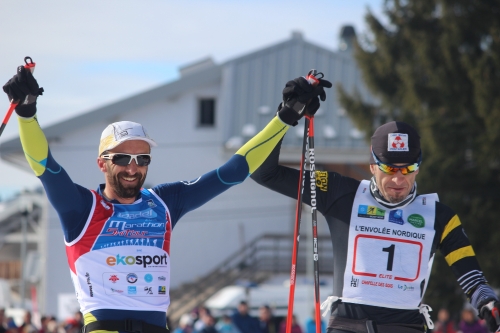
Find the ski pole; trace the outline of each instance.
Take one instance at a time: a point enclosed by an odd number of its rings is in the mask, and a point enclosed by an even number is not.
[[[316,197],[316,181],[315,172],[316,168],[315,164],[314,129],[314,116],[305,115],[307,121],[309,118],[309,128],[308,132],[309,138],[309,151],[308,153],[309,161],[311,201],[312,228],[314,271],[315,309],[315,313],[316,333],[321,333],[321,322],[320,303],[319,280],[319,262],[318,245],[317,222],[317,211],[316,206],[317,202]]]
[[[10,102],[10,104],[6,114],[5,115],[1,125],[0,126],[0,137],[3,132],[14,110],[20,102],[21,101],[14,101],[13,98]],[[31,57],[25,57],[24,59],[25,63],[24,68],[28,69],[33,73],[36,64],[32,61]]]
[[[293,244],[291,269],[290,278],[289,297],[286,327],[286,333],[291,333],[294,302],[294,297],[296,281],[297,258],[300,234],[300,227],[302,208],[302,196],[304,187],[306,170],[305,167],[309,133],[309,127],[310,118],[306,116],[304,130],[300,168],[300,175],[298,185],[297,201],[295,219]],[[316,85],[320,82],[316,77],[319,73],[313,69],[308,74],[305,79],[312,85]],[[306,103],[300,112],[305,112]],[[318,312],[319,314],[319,307]]]

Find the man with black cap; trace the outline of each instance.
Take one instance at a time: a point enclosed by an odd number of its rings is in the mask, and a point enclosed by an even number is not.
[[[457,216],[452,209],[439,202],[437,194],[417,194],[417,184],[415,180],[422,160],[419,135],[413,127],[404,122],[394,121],[380,126],[371,138],[370,159],[371,180],[360,181],[332,172],[316,171],[312,177],[316,179],[316,207],[325,217],[331,233],[334,260],[333,293],[322,305],[322,309],[331,314],[327,332],[332,333],[348,332],[365,333],[409,333],[424,332],[434,327],[428,313],[429,307],[421,303],[429,278],[435,251],[440,249],[470,302],[486,321],[491,331],[496,331],[500,325],[498,297],[488,284],[480,268],[470,243]],[[278,164],[281,142],[251,177],[262,185],[296,199],[299,171]],[[309,191],[303,191],[303,202],[310,205],[311,199]],[[308,189],[310,176],[307,170],[304,188]]]
[[[152,159],[151,148],[157,146],[140,123],[128,121],[118,121],[107,126],[101,135],[97,157],[97,164],[106,181],[94,191],[75,184],[51,154],[48,143],[36,117],[36,100],[41,91],[31,72],[20,65],[16,75],[3,86],[10,102],[16,102],[21,141],[28,163],[43,185],[49,200],[60,217],[71,275],[85,324],[82,332],[119,332],[166,333],[166,314],[170,301],[169,293],[170,275],[170,241],[173,228],[185,214],[197,208],[233,186],[242,183],[264,160],[290,127],[304,115],[304,109],[296,106],[303,106],[308,102],[307,111],[315,113],[319,106],[319,98],[326,99],[324,87],[332,87],[330,82],[320,79],[315,87],[301,77],[287,83],[284,93],[287,97],[287,104],[282,104],[277,114],[264,129],[240,148],[226,163],[192,181],[183,181],[159,184],[149,189],[142,188]]]

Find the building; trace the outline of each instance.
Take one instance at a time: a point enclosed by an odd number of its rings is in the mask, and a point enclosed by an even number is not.
[[[188,181],[223,164],[248,139],[264,126],[274,114],[281,98],[281,91],[288,80],[307,73],[312,68],[319,69],[334,85],[340,84],[349,92],[356,90],[368,101],[372,99],[364,86],[352,55],[352,30],[343,29],[342,48],[338,51],[318,46],[305,40],[300,32],[293,32],[290,39],[217,65],[209,58],[181,68],[178,80],[44,128],[53,157],[64,167],[75,183],[93,189],[103,182],[103,176],[96,166],[97,149],[101,132],[111,122],[128,120],[142,123],[159,146],[152,151],[154,157],[145,186],[182,180]],[[196,210],[186,215],[174,229],[171,247],[172,263],[172,287],[201,276],[251,240],[264,233],[293,234],[295,201],[262,188],[249,179]],[[316,114],[315,141],[317,166],[326,170],[337,170],[357,178],[364,178],[368,173],[369,151],[362,134],[352,124],[337,100],[337,92],[335,87],[327,91],[328,97]],[[62,232],[57,214],[46,204],[46,214],[36,244],[44,268],[37,283],[40,312],[50,314],[58,314],[58,304],[73,298],[73,288],[67,266]],[[288,132],[283,144],[282,161],[294,165],[299,164],[304,126],[300,124]],[[31,173],[17,138],[3,143],[0,147],[1,158]],[[43,103],[39,103],[39,119],[43,125]],[[328,233],[327,228],[320,219],[319,233]]]

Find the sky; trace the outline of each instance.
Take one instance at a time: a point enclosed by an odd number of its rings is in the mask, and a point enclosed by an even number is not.
[[[337,50],[339,33],[342,25],[353,25],[359,35],[368,33],[364,18],[368,10],[381,19],[384,0],[317,0],[313,1],[279,0],[185,0],[181,1],[161,0],[91,0],[79,1],[57,0],[32,1],[24,0],[0,0],[0,82],[2,86],[15,74],[17,66],[24,64],[24,56],[30,56],[36,64],[34,76],[46,92],[37,100],[38,118],[42,128],[177,79],[179,68],[210,56],[218,64],[289,39],[293,31],[300,31],[307,41],[332,50]],[[40,186],[38,179],[32,174],[19,170],[0,159],[0,199],[4,200],[19,191]],[[18,136],[15,113],[0,138],[0,143]],[[3,100],[0,96],[0,116],[2,120],[9,105],[7,95]]]

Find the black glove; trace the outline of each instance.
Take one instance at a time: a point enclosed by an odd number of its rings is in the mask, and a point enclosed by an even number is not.
[[[290,125],[295,126],[305,113],[309,115],[314,115],[319,108],[320,105],[319,100],[324,101],[326,100],[326,94],[323,88],[328,88],[332,87],[332,83],[323,79],[319,79],[319,83],[313,87],[304,77],[299,77],[293,80],[288,81],[283,91],[283,103],[279,106],[278,111],[279,116],[282,121]]]
[[[18,104],[15,110],[18,115],[22,117],[33,117],[36,113],[36,100],[38,96],[43,94],[43,88],[40,88],[36,80],[33,76],[31,71],[20,65],[17,70],[17,74],[12,77],[3,87],[4,92],[8,95],[9,101],[18,103]]]
[[[495,332],[500,331],[500,302],[496,300],[489,300],[487,304],[480,305],[479,318],[484,319],[488,328],[491,332]]]

